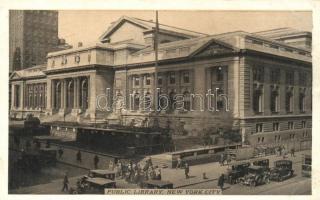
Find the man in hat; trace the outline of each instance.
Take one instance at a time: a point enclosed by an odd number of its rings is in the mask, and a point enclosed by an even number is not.
[[[189,177],[189,169],[190,171],[188,163],[185,163],[185,175],[187,180]]]
[[[218,180],[218,186],[219,186],[221,190],[223,190],[224,182],[225,181],[224,174],[221,174],[221,175]]]

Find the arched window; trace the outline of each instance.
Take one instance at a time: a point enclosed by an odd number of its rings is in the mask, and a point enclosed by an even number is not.
[[[60,81],[56,83],[55,92],[55,103],[54,107],[57,109],[59,109],[61,106],[61,85]]]
[[[74,104],[74,83],[71,79],[68,83],[67,94],[67,108],[73,108]]]
[[[86,79],[82,81],[81,86],[81,96],[80,107],[83,109],[87,109],[88,107],[88,80]]]

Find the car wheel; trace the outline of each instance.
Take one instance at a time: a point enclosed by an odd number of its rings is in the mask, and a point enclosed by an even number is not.
[[[283,181],[283,177],[282,176],[278,176],[280,177],[278,178],[281,183]]]

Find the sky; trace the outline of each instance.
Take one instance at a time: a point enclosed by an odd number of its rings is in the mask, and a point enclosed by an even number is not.
[[[290,27],[305,31],[312,31],[312,12],[294,11],[180,11],[167,11],[164,10],[158,11],[159,15],[159,23],[208,34],[216,34],[240,30],[250,32],[254,32],[283,27]],[[147,20],[155,20],[155,11],[151,11],[105,10],[59,10],[59,37],[66,39],[66,42],[72,45],[76,45],[79,41],[86,45],[98,41],[99,36],[103,34],[106,29],[110,26],[111,22],[115,21],[124,15],[131,17],[135,17]]]

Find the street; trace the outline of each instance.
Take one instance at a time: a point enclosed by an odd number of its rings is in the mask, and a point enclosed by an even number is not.
[[[252,195],[304,195],[310,195],[312,187],[311,186],[311,178],[301,176],[301,162],[295,162],[293,165],[294,173],[294,177],[288,179],[281,182],[272,181],[268,184],[266,184],[254,187],[238,184],[231,185],[229,184],[225,184],[223,194],[228,195],[235,195],[239,194]],[[204,189],[217,188],[217,180],[213,180],[215,181],[211,181],[190,186],[183,187],[181,188]]]
[[[303,177],[301,175],[301,155],[309,151],[305,151],[301,152],[297,152],[295,157],[287,158],[293,161],[294,176],[281,182],[269,181],[271,183],[253,187],[237,184],[232,185],[225,183],[223,194],[228,195],[244,194],[249,195],[259,194],[268,195],[289,195],[293,194],[298,195],[311,194],[311,178]],[[183,169],[178,169],[162,168],[162,180],[170,181],[174,184],[174,188],[185,189],[210,189],[217,188],[217,179],[221,173],[225,173],[228,167],[229,166],[221,166],[215,162],[192,166],[190,169],[190,178],[186,180]],[[33,186],[22,187],[10,191],[10,193],[21,194],[68,194],[65,192],[61,192],[63,172],[68,171],[69,175],[70,187],[75,187],[77,179],[82,175],[86,175],[88,171],[75,166],[67,165],[61,163],[57,165],[57,167],[48,169],[46,173],[42,173],[35,179],[41,179],[42,175],[54,174],[46,183],[36,181]],[[135,184],[127,183],[124,179],[116,179],[117,187],[120,188],[140,188]],[[266,157],[270,160],[270,167],[272,167],[275,160],[283,159],[274,155]],[[206,172],[207,179],[205,181],[202,177],[202,172]]]

